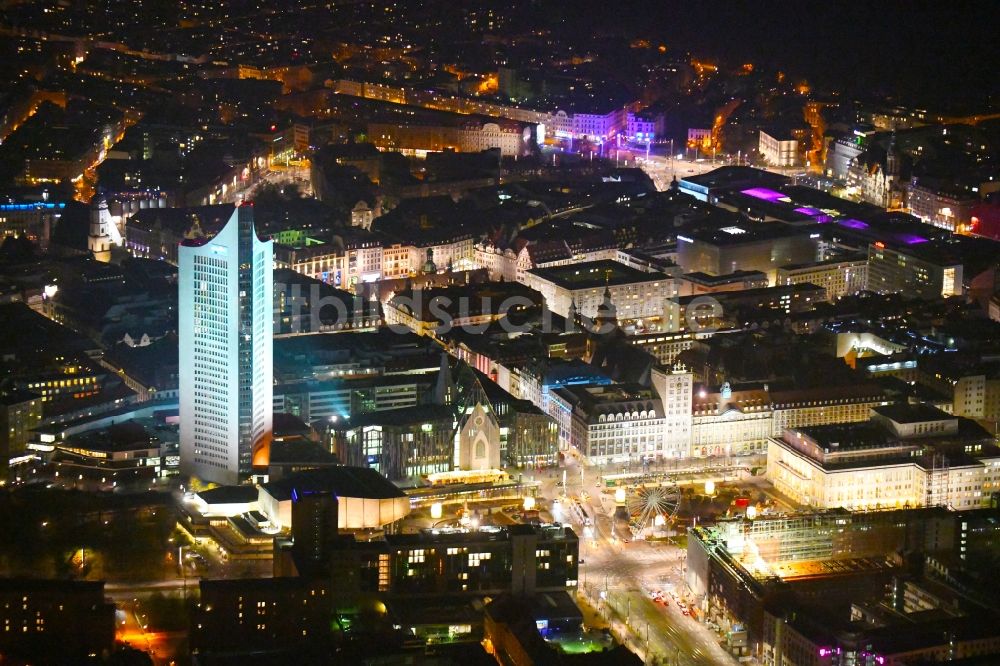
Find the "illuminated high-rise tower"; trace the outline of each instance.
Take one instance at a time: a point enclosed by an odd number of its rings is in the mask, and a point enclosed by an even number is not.
[[[182,472],[205,481],[223,484],[237,484],[268,464],[272,427],[273,243],[259,240],[254,227],[252,203],[239,206],[224,227],[212,239],[196,238],[183,241],[179,249],[180,454]]]

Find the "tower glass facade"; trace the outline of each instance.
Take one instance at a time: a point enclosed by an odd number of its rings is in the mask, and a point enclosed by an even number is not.
[[[238,206],[224,228],[213,239],[188,239],[179,248],[180,433],[182,472],[208,482],[232,484],[248,477],[255,467],[267,466],[271,433],[273,380],[272,357],[272,284],[273,244],[259,239],[254,229],[252,205]]]

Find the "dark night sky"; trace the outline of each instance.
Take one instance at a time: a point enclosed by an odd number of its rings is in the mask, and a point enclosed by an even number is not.
[[[709,3],[692,0],[627,0],[609,3],[605,8],[637,29],[657,33],[675,47],[734,61],[746,60],[773,65],[821,85],[826,84],[857,94],[876,96],[897,95],[934,102],[949,101],[969,102],[981,107],[992,97],[992,104],[1000,107],[1000,0],[975,2],[958,0],[901,0],[866,2],[817,2],[810,0],[718,0]]]

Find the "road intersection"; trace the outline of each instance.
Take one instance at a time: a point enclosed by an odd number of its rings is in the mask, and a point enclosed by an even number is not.
[[[670,592],[683,602],[687,591],[684,581],[685,550],[665,541],[650,542],[632,539],[630,531],[614,518],[615,504],[613,492],[600,485],[601,469],[582,465],[575,458],[568,458],[565,470],[541,475],[541,495],[551,509],[554,519],[569,523],[580,536],[580,595],[603,615],[617,636],[648,663],[693,666],[731,665],[736,663],[721,644],[719,637],[699,621],[685,614]],[[662,589],[666,603],[652,601],[652,593]]]

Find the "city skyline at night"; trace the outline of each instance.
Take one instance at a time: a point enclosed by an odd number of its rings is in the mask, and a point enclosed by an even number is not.
[[[924,666],[1000,664],[1000,429],[1000,112],[996,3],[677,2],[290,0],[7,0],[0,15],[0,440],[0,661],[20,664],[174,666],[285,664],[484,666]]]

